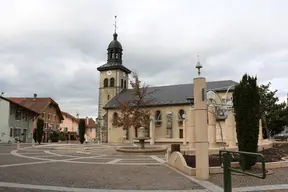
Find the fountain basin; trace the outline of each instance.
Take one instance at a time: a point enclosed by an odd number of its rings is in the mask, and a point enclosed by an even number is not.
[[[145,146],[145,148],[141,148],[138,146],[122,146],[124,147],[120,147],[116,148],[116,151],[128,153],[150,153],[161,152],[165,152],[167,149],[167,147],[161,146]]]

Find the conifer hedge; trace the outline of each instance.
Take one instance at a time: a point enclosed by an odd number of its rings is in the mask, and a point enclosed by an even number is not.
[[[85,136],[84,138],[86,126],[85,121],[84,119],[80,119],[78,124],[79,136],[79,140],[82,145],[85,140]]]
[[[252,77],[246,74],[245,74],[239,84],[235,88],[233,94],[233,104],[235,115],[236,127],[239,151],[254,152],[258,152],[258,142],[259,126],[259,122],[260,96],[258,90],[257,81],[257,77]],[[246,155],[241,157],[240,163],[243,169],[250,169],[256,162],[257,158],[250,156]]]
[[[36,136],[36,138],[39,144],[41,143],[43,135],[44,121],[42,118],[38,118],[37,121]]]

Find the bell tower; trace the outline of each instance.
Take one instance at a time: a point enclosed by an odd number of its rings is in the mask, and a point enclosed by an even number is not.
[[[103,108],[111,99],[117,95],[123,90],[128,88],[128,75],[132,72],[122,64],[123,49],[121,44],[118,40],[118,35],[116,29],[117,29],[116,22],[116,15],[115,17],[115,30],[113,36],[113,40],[109,43],[107,51],[107,63],[97,68],[100,73],[99,89],[98,118],[102,119],[105,114],[105,110]]]

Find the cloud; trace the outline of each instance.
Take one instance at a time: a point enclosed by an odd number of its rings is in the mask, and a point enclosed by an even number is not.
[[[285,24],[288,14],[286,10],[288,4],[285,0],[275,2],[263,0],[247,1],[230,1],[224,0],[216,1],[192,1],[184,0],[178,1],[162,0],[134,1],[130,0],[118,1],[98,1],[88,0],[84,1],[68,0],[28,0],[24,2],[15,0],[2,0],[0,10],[0,91],[5,91],[7,96],[32,96],[34,92],[41,96],[52,96],[60,105],[61,109],[75,115],[77,111],[82,116],[97,116],[99,73],[96,68],[106,62],[106,50],[109,43],[112,39],[114,16],[117,14],[119,40],[124,48],[123,63],[126,67],[138,72],[141,80],[150,85],[162,85],[184,83],[190,83],[197,74],[195,67],[198,55],[203,66],[202,73],[209,81],[227,79],[238,81],[245,72],[259,77],[259,83],[265,83],[271,81],[273,89],[279,89],[277,95],[283,100],[286,96],[288,79],[286,74],[288,57],[288,28]]]

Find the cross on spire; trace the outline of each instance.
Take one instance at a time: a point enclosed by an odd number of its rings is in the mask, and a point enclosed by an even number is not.
[[[198,70],[198,74],[200,77],[201,71],[200,71],[202,67],[202,66],[200,62],[199,55],[197,55],[197,61],[198,59],[196,66],[196,67]]]
[[[115,15],[115,21],[113,25],[114,25],[115,29],[115,34],[117,29],[118,29],[117,24],[117,15]]]

